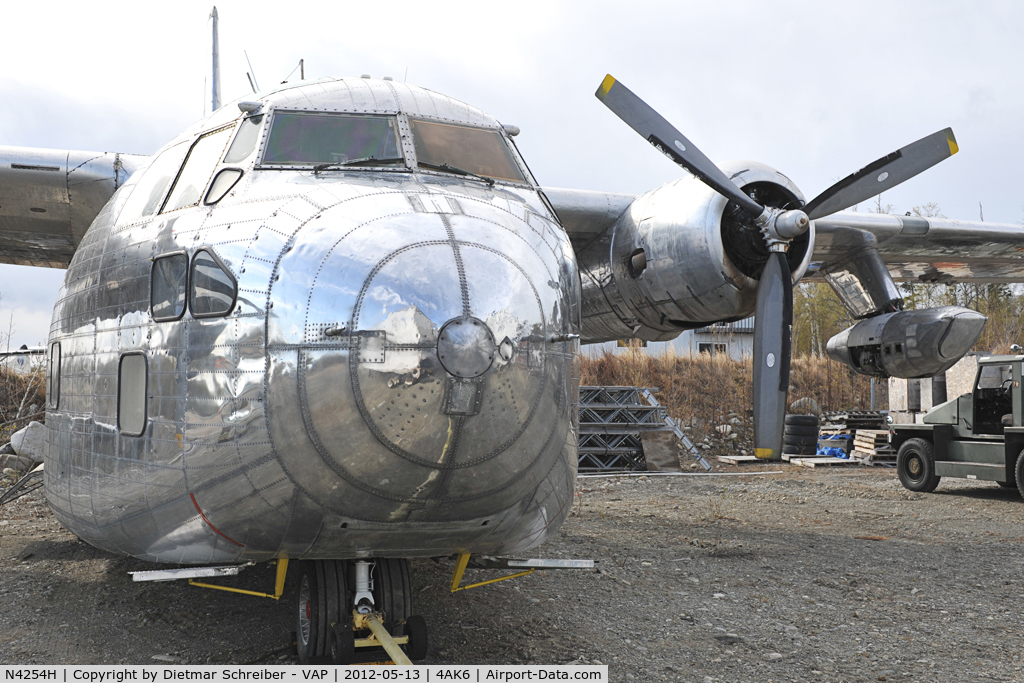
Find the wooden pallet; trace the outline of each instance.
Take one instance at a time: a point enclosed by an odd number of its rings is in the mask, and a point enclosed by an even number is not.
[[[873,449],[880,446],[888,446],[889,440],[889,430],[880,430],[858,429],[855,434],[855,441],[858,445],[862,444]]]
[[[752,455],[742,456],[744,455],[728,456],[721,455],[716,457],[721,464],[739,465],[771,462],[766,459],[762,459]]]
[[[793,464],[812,468],[834,466],[858,465],[858,461],[850,459],[835,458],[829,457],[802,457],[798,458],[794,457],[789,460],[790,464]]]
[[[859,450],[855,450],[851,452],[851,457],[857,460],[860,464],[865,465],[892,464],[896,464],[897,455],[895,451],[889,449],[887,450],[877,450],[873,452],[867,452]]]
[[[854,449],[850,456],[857,459],[863,464],[868,465],[894,463],[896,459],[896,452],[889,444],[889,430],[857,430],[854,443]]]

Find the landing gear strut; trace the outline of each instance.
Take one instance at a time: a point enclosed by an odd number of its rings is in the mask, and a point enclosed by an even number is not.
[[[301,664],[328,662],[338,664],[401,659],[420,660],[427,654],[427,633],[424,618],[412,614],[412,594],[408,563],[406,559],[376,559],[371,561],[316,560],[301,562],[297,580],[298,593],[296,641],[298,658]]]

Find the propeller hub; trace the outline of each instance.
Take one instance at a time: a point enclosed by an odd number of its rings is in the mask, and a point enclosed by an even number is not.
[[[807,231],[810,225],[810,220],[805,212],[799,210],[791,210],[780,213],[776,218],[775,223],[775,231],[781,239],[791,239]]]
[[[798,210],[783,211],[772,207],[766,207],[765,211],[756,221],[761,227],[761,231],[770,252],[785,252],[791,240],[807,231],[810,225],[810,220],[805,212]]]

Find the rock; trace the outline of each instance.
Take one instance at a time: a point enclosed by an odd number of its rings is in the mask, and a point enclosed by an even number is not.
[[[5,474],[10,470],[12,474],[26,473],[32,470],[38,463],[30,458],[13,454],[0,455],[0,468]]]
[[[28,426],[14,433],[11,438],[11,445],[17,455],[29,458],[37,464],[43,462],[46,427],[41,423],[33,420]]]
[[[674,433],[670,431],[641,432],[640,438],[643,446],[643,450],[648,471],[671,471],[676,472],[681,471],[679,456],[676,446],[676,439]]]
[[[715,428],[718,433],[723,436],[726,436],[732,433],[732,426],[728,424],[721,424]]]
[[[783,658],[782,654],[776,652],[772,652],[765,655],[765,659],[771,661],[775,661],[779,660]]]

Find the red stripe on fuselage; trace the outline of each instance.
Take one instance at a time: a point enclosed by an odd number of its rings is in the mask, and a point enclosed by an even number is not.
[[[197,502],[194,494],[190,493],[190,496],[197,511],[200,516],[213,531],[228,541],[240,547],[244,547],[244,545],[232,539],[217,529],[204,514]]]

